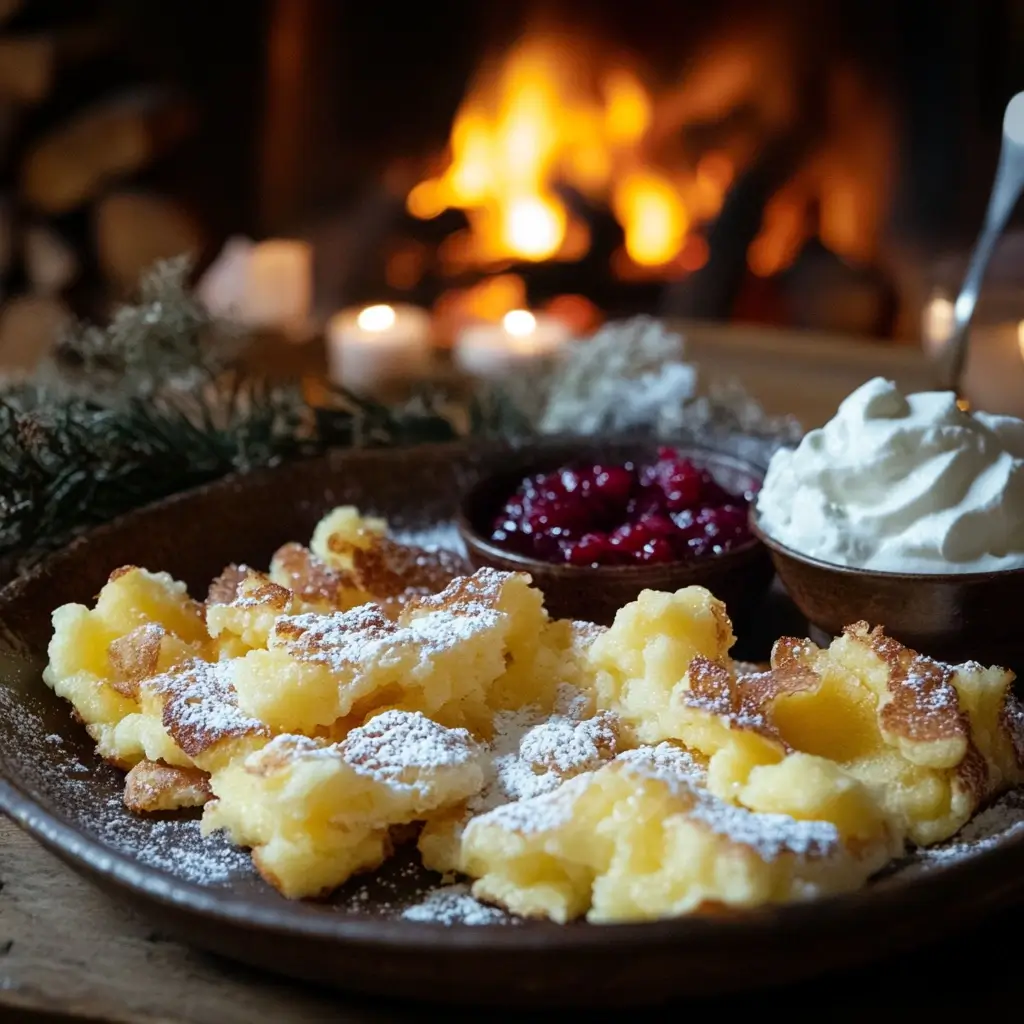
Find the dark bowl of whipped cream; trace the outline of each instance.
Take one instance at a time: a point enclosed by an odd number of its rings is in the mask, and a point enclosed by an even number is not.
[[[776,452],[750,514],[750,529],[767,547],[783,586],[812,626],[812,639],[823,644],[852,624],[863,621],[921,653],[950,662],[970,660],[1024,670],[1024,645],[1016,611],[1024,591],[1024,421],[963,410],[951,391],[903,395],[892,382],[876,377],[849,395],[828,425],[808,433],[796,448]]]

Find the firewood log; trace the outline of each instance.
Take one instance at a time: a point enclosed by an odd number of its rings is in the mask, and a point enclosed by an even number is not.
[[[139,171],[181,138],[191,123],[189,111],[178,99],[163,91],[142,90],[95,105],[40,140],[27,154],[21,172],[21,191],[26,202],[39,211],[52,215],[69,212],[95,196],[107,182]]]
[[[199,229],[192,217],[171,200],[156,195],[134,192],[117,192],[104,197],[94,209],[95,243],[100,269],[108,281],[119,291],[131,290],[137,283],[140,273],[157,260],[171,257],[188,252],[197,258],[200,253],[202,241]]]
[[[0,38],[0,100],[29,104],[37,103],[49,93],[53,79],[56,49],[54,39],[47,36]]]
[[[22,8],[22,0],[0,0],[0,25],[8,20]]]
[[[23,257],[27,276],[34,294],[44,296],[55,296],[74,280],[79,270],[79,260],[71,246],[53,230],[45,225],[37,224],[28,228],[25,233],[23,245],[24,250]]]
[[[62,302],[54,298],[25,296],[8,301],[0,310],[0,374],[31,372],[51,350],[70,318],[70,314]]]

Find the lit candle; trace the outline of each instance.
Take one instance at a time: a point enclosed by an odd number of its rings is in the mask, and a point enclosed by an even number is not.
[[[383,392],[426,373],[429,365],[431,338],[431,321],[427,311],[411,305],[381,305],[342,311],[330,319],[327,329],[329,371],[331,380],[353,392],[369,394]]]
[[[1024,417],[1024,321],[989,322],[982,318],[976,318],[969,328],[968,346],[960,384],[962,392],[961,401],[964,406],[986,412]],[[945,363],[948,356],[947,348],[954,329],[954,303],[948,296],[937,290],[923,308],[921,328],[923,346],[927,356],[939,364]]]
[[[472,376],[489,379],[496,379],[517,371],[542,365],[573,337],[568,325],[554,317],[534,314],[526,310],[513,310],[505,315],[500,324],[486,322],[467,325],[459,334],[455,341],[454,358],[460,369]]]
[[[971,408],[987,412],[1024,418],[1024,322],[989,323],[972,324],[961,385],[965,397],[969,400]]]

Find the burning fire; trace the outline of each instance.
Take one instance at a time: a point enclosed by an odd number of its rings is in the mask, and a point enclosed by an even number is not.
[[[808,112],[793,68],[800,60],[788,36],[777,26],[764,31],[740,30],[705,47],[678,82],[655,95],[635,66],[593,41],[534,30],[477,77],[456,116],[444,169],[416,185],[407,196],[407,209],[415,218],[432,219],[448,209],[463,210],[470,228],[447,236],[437,253],[447,274],[484,268],[500,271],[510,261],[579,260],[590,248],[589,227],[577,213],[580,199],[611,209],[623,230],[624,246],[611,260],[620,279],[668,278],[701,269],[709,256],[704,227],[717,217],[737,173],[752,164],[768,139],[787,136]],[[877,257],[896,158],[896,128],[889,102],[851,68],[835,62],[819,82],[827,126],[764,209],[760,230],[746,252],[753,274],[769,277],[785,269],[814,235],[841,258],[867,262]],[[703,153],[682,155],[677,143],[687,126],[719,126]],[[493,315],[516,307],[492,292],[482,302]]]
[[[580,72],[579,51],[558,36],[530,35],[508,54],[497,72],[479,77],[456,117],[450,141],[450,162],[442,174],[420,182],[408,195],[407,208],[416,218],[431,219],[450,207],[464,210],[470,223],[469,237],[451,241],[446,254],[449,264],[470,266],[510,260],[537,261],[580,258],[589,246],[587,227],[569,210],[566,189],[611,206],[624,231],[626,256],[638,267],[667,267],[682,254],[694,225],[717,214],[733,171],[722,156],[695,174],[669,173],[642,160],[642,143],[653,119],[652,97],[632,68],[614,66],[593,82]]]

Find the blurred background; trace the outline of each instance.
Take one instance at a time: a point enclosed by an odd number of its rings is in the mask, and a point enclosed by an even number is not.
[[[1024,84],[1023,0],[834,0],[627,0],[379,4],[356,0],[63,0],[0,0],[0,360],[14,361],[68,313],[102,316],[153,259],[190,250],[205,267],[233,235],[302,239],[312,248],[319,314],[367,302],[409,302],[442,314],[453,307],[492,319],[518,307],[555,309],[579,324],[639,312],[860,334],[883,341],[917,342],[926,298],[955,271],[979,226],[995,164],[1004,102]]]

